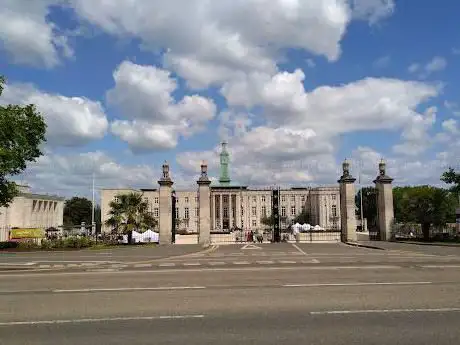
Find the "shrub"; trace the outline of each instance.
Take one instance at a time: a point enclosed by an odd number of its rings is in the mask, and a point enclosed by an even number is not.
[[[32,240],[25,240],[27,241],[22,241],[18,242],[18,249],[28,250],[35,249],[39,249],[40,247],[40,246],[36,241]]]
[[[18,247],[18,243],[17,242],[7,241],[5,242],[0,242],[0,250],[5,249],[17,248]]]

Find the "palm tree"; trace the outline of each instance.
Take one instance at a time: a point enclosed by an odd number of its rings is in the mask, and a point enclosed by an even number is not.
[[[117,195],[114,201],[110,202],[109,207],[110,207],[109,218],[106,222],[106,225],[110,226],[118,233],[128,235],[128,243],[131,243],[132,237],[132,231],[135,230],[141,232],[145,231],[150,228],[154,228],[157,223],[152,214],[148,209],[148,203],[143,200],[142,194],[136,193],[130,193],[128,194],[123,194]]]

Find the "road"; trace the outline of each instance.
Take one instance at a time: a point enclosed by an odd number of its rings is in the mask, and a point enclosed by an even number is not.
[[[434,255],[407,248],[383,251],[339,245],[299,245],[281,244],[242,249],[243,245],[222,247],[192,259],[183,257],[164,261],[177,265],[165,267],[139,267],[129,266],[113,270],[38,270],[0,273],[0,344],[182,344],[300,344],[458,344],[460,317],[460,254]],[[213,266],[207,263],[218,260],[229,264]],[[183,266],[184,263],[197,261],[201,265]],[[273,264],[261,264],[257,261],[271,261]],[[353,258],[359,262],[347,261],[343,258]],[[292,262],[288,264],[279,263],[288,259]]]

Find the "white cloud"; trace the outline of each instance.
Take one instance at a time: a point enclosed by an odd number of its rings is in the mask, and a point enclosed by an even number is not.
[[[460,108],[458,104],[454,102],[446,101],[445,100],[444,105],[448,110],[452,112],[452,114],[456,116],[460,116]]]
[[[452,134],[456,134],[460,133],[460,131],[458,125],[458,121],[454,119],[449,119],[442,122],[442,126],[444,130]]]
[[[395,10],[395,4],[394,0],[351,0],[350,3],[352,4],[354,16],[358,18],[363,18],[369,21],[370,24],[372,25],[376,23],[382,19],[392,15]]]
[[[384,68],[388,66],[390,62],[391,59],[390,56],[386,55],[379,58],[373,62],[373,67],[376,68]]]
[[[58,0],[0,0],[0,40],[3,44],[3,47],[15,63],[37,66],[54,67],[59,63],[61,57],[69,57],[73,56],[73,51],[64,35],[60,34],[56,24],[46,20],[49,13],[49,6],[62,2]]]
[[[418,73],[418,77],[422,79],[424,79],[431,75],[433,73],[438,72],[444,70],[447,66],[447,60],[444,58],[439,56],[435,56],[429,62],[424,65],[423,66],[418,63],[414,63],[409,66],[408,71],[411,73]]]
[[[197,95],[185,96],[177,103],[171,94],[178,88],[177,81],[173,79],[170,72],[151,66],[137,65],[128,61],[123,61],[114,72],[115,87],[106,93],[109,104],[118,108],[122,117],[129,120],[117,120],[113,122],[111,128],[113,133],[129,144],[133,150],[157,149],[167,149],[174,148],[177,144],[180,136],[187,137],[195,134],[205,129],[206,123],[215,116],[216,106],[212,100]]]
[[[310,58],[306,60],[306,63],[309,68],[313,68],[316,67],[316,64],[314,60]]]
[[[242,0],[230,1],[174,0],[167,2],[159,0],[146,1],[142,0],[115,0],[109,1],[71,0],[80,17],[101,28],[112,35],[139,38],[145,48],[156,50],[166,49],[165,64],[186,79],[192,87],[202,88],[212,84],[219,84],[233,77],[236,72],[246,73],[255,71],[272,74],[276,72],[276,63],[282,50],[286,48],[295,48],[304,49],[314,54],[324,56],[331,61],[337,60],[340,55],[340,42],[353,15],[358,19],[368,20],[373,23],[392,13],[392,1],[360,0],[352,1],[353,9],[348,0]]]
[[[303,83],[305,76],[301,70],[297,70],[292,73],[286,72],[279,73],[272,77],[267,75],[253,74],[224,85],[221,91],[230,106],[243,106],[249,108],[256,105],[263,107],[263,113],[271,126],[281,126],[294,129],[312,129],[319,134],[337,134],[363,130],[396,129],[410,127],[417,124],[420,120],[420,115],[415,111],[416,107],[439,93],[439,87],[423,83],[393,79],[384,79],[368,78],[344,85],[335,87],[321,86],[308,93],[304,88]]]
[[[57,94],[48,93],[38,90],[33,85],[19,84],[8,84],[3,93],[0,99],[1,103],[6,104],[34,104],[44,117],[47,124],[47,132],[46,136],[49,144],[55,146],[72,146],[84,144],[90,141],[102,138],[105,134],[108,127],[108,122],[103,108],[100,103],[83,97],[69,97]]]

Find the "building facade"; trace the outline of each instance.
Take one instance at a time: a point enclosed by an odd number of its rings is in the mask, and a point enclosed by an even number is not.
[[[0,240],[7,240],[7,234],[9,229],[14,228],[37,228],[44,229],[52,227],[58,228],[63,225],[64,198],[58,196],[37,194],[31,193],[29,186],[19,186],[20,194],[14,198],[9,207],[0,207],[0,227],[2,235]]]
[[[210,201],[211,221],[211,231],[222,231],[237,228],[242,228],[246,230],[260,230],[268,227],[260,221],[265,217],[270,217],[272,209],[272,188],[251,188],[239,185],[233,185],[229,176],[229,155],[226,148],[226,143],[223,143],[220,158],[220,176],[218,185],[211,185]],[[340,206],[339,186],[330,187],[301,187],[286,189],[280,189],[280,218],[286,218],[286,226],[290,224],[298,215],[305,211],[310,215],[312,225],[317,225],[327,229],[340,229]],[[198,232],[199,220],[198,185],[197,188],[189,190],[176,190],[176,207],[175,211],[178,225],[176,229],[193,233]],[[159,189],[101,189],[102,232],[110,232],[112,229],[105,225],[105,221],[109,218],[110,202],[116,200],[116,195],[134,192],[141,193],[148,203],[151,212],[155,218],[159,219],[160,209],[160,202]]]

